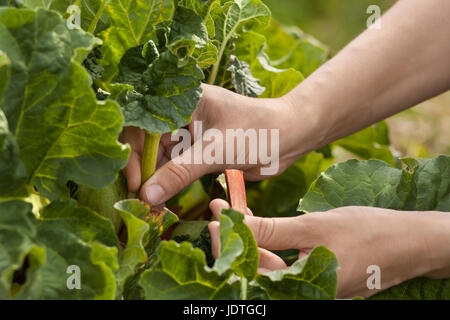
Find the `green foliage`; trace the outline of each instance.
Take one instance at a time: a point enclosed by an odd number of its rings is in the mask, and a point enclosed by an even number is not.
[[[171,239],[179,243],[186,241],[190,242],[194,248],[199,248],[205,253],[207,265],[211,267],[214,263],[214,258],[212,254],[211,237],[208,227],[209,221],[181,221],[176,227],[174,231],[171,234]]]
[[[14,200],[0,203],[0,236],[1,242],[0,253],[2,263],[0,267],[0,298],[5,299],[9,298],[20,299],[108,299],[114,298],[115,288],[114,272],[117,267],[116,257],[118,251],[114,240],[115,236],[111,223],[88,209],[75,208],[73,202],[60,203],[56,202],[44,210],[40,219],[36,219],[31,212],[31,205],[23,201]],[[65,270],[72,265],[78,265],[83,273],[83,284],[80,290],[68,290],[66,283],[68,276]],[[23,269],[28,265],[26,269],[21,272],[26,272],[25,283],[21,278],[14,282],[19,270]]]
[[[282,271],[276,271],[265,274],[257,274],[257,268],[259,261],[259,256],[256,243],[249,228],[243,221],[243,214],[230,209],[222,211],[220,220],[221,224],[220,235],[220,254],[212,268],[207,266],[204,253],[199,249],[193,248],[189,241],[178,244],[174,241],[162,242],[157,251],[157,261],[151,268],[143,272],[139,282],[145,292],[145,298],[150,299],[237,299],[243,296],[241,281],[249,282],[247,297],[251,299],[269,298],[274,299],[331,299],[335,297],[337,282],[336,270],[338,265],[334,254],[325,248],[319,247],[313,250],[310,256],[299,261],[290,268]]]
[[[337,276],[336,272],[338,265],[335,255],[325,247],[321,246],[314,249],[307,258],[297,261],[288,269],[274,271],[267,274],[262,274],[258,275],[256,281],[261,287],[264,293],[268,299],[287,300],[334,299],[336,294],[337,286]]]
[[[118,141],[124,125],[134,125],[153,133],[167,133],[187,125],[201,97],[201,82],[209,82],[251,97],[279,97],[293,88],[325,61],[328,51],[318,42],[298,29],[283,27],[272,21],[267,7],[259,0],[45,0],[0,1],[0,299],[333,299],[336,293],[338,264],[335,255],[323,247],[317,247],[306,257],[284,270],[258,275],[259,252],[254,238],[241,213],[231,210],[222,211],[221,218],[219,257],[214,261],[211,251],[211,237],[204,221],[194,233],[175,229],[174,236],[180,242],[160,240],[179,219],[167,208],[157,212],[139,200],[127,198],[126,182],[119,173],[128,161],[129,148]],[[404,159],[405,171],[395,168],[399,163],[390,150],[387,127],[382,123],[309,154],[296,162],[281,175],[249,186],[249,204],[255,212],[265,216],[294,216],[298,198],[303,197],[298,208],[305,211],[319,211],[349,204],[371,205],[407,210],[449,210],[449,186],[448,157],[426,160]],[[395,298],[401,289],[408,298],[448,298],[448,280],[419,280],[410,281],[376,297]],[[209,199],[198,181],[171,203],[197,210]],[[387,162],[354,160],[330,167],[324,174],[319,174],[332,164],[337,148],[342,148],[362,159],[378,158]],[[80,266],[83,281],[80,291],[67,289],[68,266]],[[74,3],[80,7],[81,29],[69,28],[66,19],[74,18],[67,8]],[[184,207],[179,212],[189,216]]]
[[[67,29],[65,21],[56,13],[40,9],[36,11],[7,8],[0,8],[0,48],[11,59],[11,74],[9,84],[3,95],[3,101],[0,107],[7,117],[10,131],[20,150],[20,157],[27,170],[27,184],[34,185],[42,195],[52,199],[59,199],[68,197],[66,184],[69,180],[94,187],[102,187],[113,181],[119,169],[126,164],[128,150],[117,142],[117,137],[122,127],[122,117],[117,104],[113,101],[99,102],[90,87],[90,76],[79,64],[99,41],[91,35],[80,31]],[[31,33],[35,34],[35,41],[26,41]]]
[[[2,178],[0,181],[0,197],[7,197],[17,195],[26,196],[25,184],[26,180],[26,169],[23,163],[20,159],[18,146],[14,139],[13,135],[9,131],[7,120],[3,112],[0,109],[0,175]]]

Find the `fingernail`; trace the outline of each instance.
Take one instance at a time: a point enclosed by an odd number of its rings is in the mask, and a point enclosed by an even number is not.
[[[151,204],[152,205],[158,205],[162,203],[164,195],[164,191],[161,186],[157,184],[153,184],[145,188],[145,193],[147,200],[147,202]]]

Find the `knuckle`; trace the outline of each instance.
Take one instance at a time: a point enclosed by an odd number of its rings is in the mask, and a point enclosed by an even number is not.
[[[191,174],[190,171],[186,165],[182,163],[177,163],[171,162],[167,165],[167,169],[175,180],[175,184],[182,186],[183,188],[189,185],[190,183]]]
[[[276,220],[273,218],[263,218],[258,221],[258,234],[260,242],[260,245],[264,247],[265,245],[270,244],[273,240],[275,232],[276,224]]]

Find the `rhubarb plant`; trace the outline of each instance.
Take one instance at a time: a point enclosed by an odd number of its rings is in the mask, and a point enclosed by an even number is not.
[[[205,202],[222,191],[217,185],[198,181],[167,204],[181,215],[181,219],[168,208],[155,212],[139,199],[128,199],[125,178],[121,172],[128,160],[129,147],[119,142],[119,136],[124,126],[134,126],[145,130],[145,146],[142,161],[142,182],[154,173],[160,136],[187,125],[202,96],[201,83],[215,84],[244,95],[255,97],[279,97],[298,84],[327,59],[327,50],[313,38],[294,28],[284,28],[271,19],[270,12],[261,0],[16,0],[0,2],[0,299],[332,299],[336,296],[338,263],[334,254],[325,247],[317,247],[306,257],[293,263],[289,269],[263,274],[257,272],[259,257],[256,243],[243,218],[248,203],[255,214],[282,216],[294,215],[299,197],[302,212],[323,210],[349,204],[357,204],[419,210],[449,210],[448,157],[426,160],[403,160],[409,168],[401,170],[400,161],[390,152],[386,126],[382,123],[307,155],[278,177],[245,186],[241,172],[228,172],[222,181],[233,208],[221,212],[220,253],[216,260],[212,256]],[[409,298],[448,297],[447,283],[420,279],[402,285],[378,296],[382,298],[394,297],[401,290],[410,290]],[[335,162],[335,150],[342,148],[363,159],[376,158],[384,161],[352,161],[331,166],[325,179],[319,174]],[[355,184],[356,179],[364,179],[364,189],[338,187]],[[205,221],[180,221],[186,217],[204,217]]]

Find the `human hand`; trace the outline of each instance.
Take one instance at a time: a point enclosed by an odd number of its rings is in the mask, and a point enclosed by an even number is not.
[[[439,278],[448,277],[450,265],[448,247],[450,217],[449,213],[433,212],[410,212],[368,207],[354,207],[337,208],[326,212],[310,213],[301,216],[282,218],[262,218],[249,215],[245,215],[245,221],[252,230],[259,247],[260,254],[259,273],[286,268],[284,261],[270,250],[300,249],[299,258],[303,258],[315,247],[323,245],[335,253],[340,266],[338,273],[338,298],[352,298],[358,296],[367,297],[412,278],[423,276]],[[381,269],[381,289],[368,289],[367,280],[371,274],[367,274],[367,268],[373,264]],[[212,242],[213,255],[217,258],[219,250],[219,222],[215,221],[209,224]],[[218,221],[222,209],[229,208],[228,202],[217,198],[210,203],[210,207]]]
[[[230,149],[226,144],[204,135],[208,129],[214,129],[225,137],[226,129],[241,129],[245,131],[249,129],[279,129],[279,150],[278,167],[275,174],[281,173],[300,156],[301,148],[297,146],[291,131],[299,125],[294,125],[289,105],[283,98],[275,99],[258,99],[246,97],[216,86],[203,85],[203,95],[188,127],[191,137],[194,137],[194,121],[201,121],[203,134],[203,138],[191,142],[191,147],[181,155],[172,156],[172,151],[179,141],[171,141],[171,133],[162,136],[158,154],[158,171],[147,181],[143,185],[140,192],[140,198],[154,206],[159,205],[172,197],[203,175],[216,172],[222,172],[228,168],[236,168],[244,171],[244,175],[247,180],[259,180],[268,176],[261,176],[261,167],[266,167],[268,163],[263,163],[259,157],[256,162],[250,163],[249,159],[256,156],[247,143],[244,148],[234,150],[234,141],[232,148],[234,153],[233,162],[226,161],[222,164],[209,164],[204,161],[200,164],[185,163],[179,159],[187,153],[191,153],[191,159],[194,159],[195,144],[202,144],[202,151],[208,144],[216,144],[215,150],[223,150],[223,159],[225,160]],[[134,127],[126,127],[123,132],[121,138],[122,142],[129,143],[132,149],[128,163],[124,171],[128,181],[129,192],[137,192],[141,184],[141,159],[144,142],[144,131]],[[241,157],[240,165],[236,160]],[[270,142],[268,148],[270,151]]]

